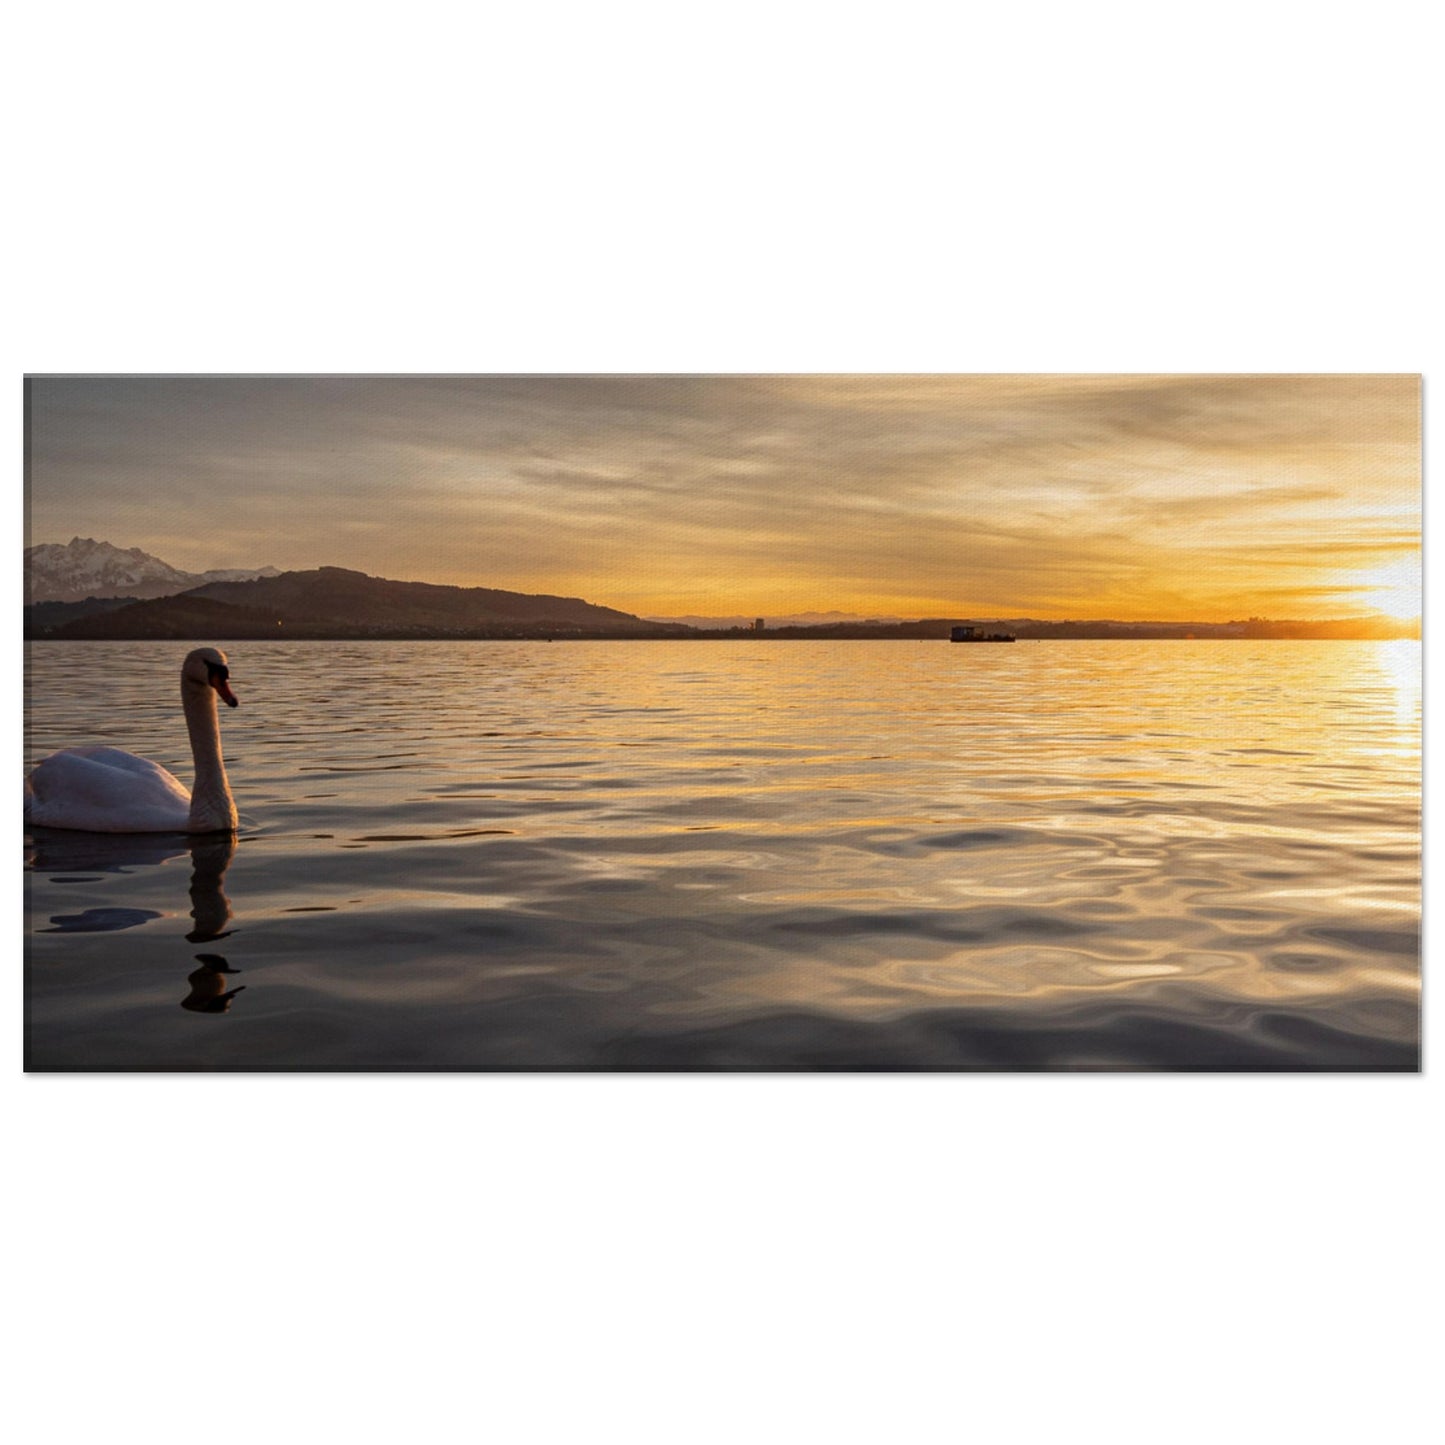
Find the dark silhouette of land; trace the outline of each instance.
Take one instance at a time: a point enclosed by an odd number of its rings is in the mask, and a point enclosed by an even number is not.
[[[673,636],[687,634],[690,629],[645,621],[628,613],[570,598],[382,579],[344,569],[326,567],[249,581],[215,582],[171,596],[116,605],[117,599],[97,599],[92,603],[40,603],[26,609],[26,636],[62,639],[179,639],[202,635],[220,640],[286,637],[315,640],[438,638],[478,639]]]
[[[25,637],[36,640],[176,640],[203,637],[220,641],[289,638],[306,640],[551,639],[946,640],[952,627],[965,623],[1010,633],[1020,640],[1277,638],[1382,640],[1419,637],[1419,624],[1377,616],[1318,621],[1251,618],[1220,623],[953,617],[900,622],[842,622],[823,625],[709,629],[652,621],[580,599],[382,579],[346,569],[327,567],[250,580],[213,582],[178,594],[153,599],[93,598],[80,602],[40,602],[25,608]]]
[[[1020,640],[1097,639],[1299,639],[1388,640],[1420,636],[1419,621],[1406,623],[1381,616],[1320,620],[1273,620],[1259,617],[1225,622],[1133,622],[1102,619],[1051,621],[1023,618],[974,617],[937,618],[891,624],[865,623],[767,629],[761,632],[752,629],[694,632],[693,636],[793,639],[898,639],[945,640],[959,624],[972,624],[982,631],[1003,631]]]

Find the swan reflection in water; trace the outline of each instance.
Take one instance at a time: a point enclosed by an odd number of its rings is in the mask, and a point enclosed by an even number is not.
[[[240,971],[229,967],[224,957],[212,954],[200,954],[195,957],[202,966],[187,976],[191,991],[181,1002],[181,1007],[194,1012],[223,1013],[228,1011],[234,997],[247,986],[243,985],[227,990],[228,977]]]
[[[233,912],[222,882],[237,849],[235,835],[103,835],[34,827],[28,840],[26,864],[36,871],[69,874],[89,872],[124,873],[135,867],[155,866],[189,854],[192,866],[189,888],[191,929],[185,936],[187,943],[210,943],[229,936]],[[221,955],[208,953],[194,956],[201,965],[187,976],[190,992],[180,1005],[193,1012],[224,1013],[244,985],[227,990],[227,976],[238,972]],[[91,908],[78,914],[54,916],[47,932],[86,932],[113,931],[142,924],[162,915],[150,910],[127,908]]]
[[[222,886],[222,880],[235,852],[235,836],[223,836],[187,840],[193,866],[190,884],[191,915],[195,927],[185,936],[189,943],[208,942],[229,936],[226,926],[232,918],[231,906]],[[232,1000],[246,985],[227,990],[227,977],[241,971],[230,967],[222,955],[206,953],[195,956],[201,967],[188,974],[190,992],[180,1006],[193,1012],[222,1013],[229,1011]]]
[[[236,842],[233,834],[187,839],[186,846],[192,858],[192,872],[189,891],[193,929],[186,936],[188,943],[208,942],[230,935],[226,926],[232,918],[232,908],[221,883],[235,853]]]

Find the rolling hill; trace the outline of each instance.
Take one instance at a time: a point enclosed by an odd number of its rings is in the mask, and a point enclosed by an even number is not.
[[[579,599],[383,579],[341,568],[326,567],[245,581],[218,581],[172,596],[141,601],[61,619],[52,625],[27,611],[27,636],[66,639],[212,638],[225,640],[285,637],[320,639],[438,637],[477,638],[660,636],[686,634],[688,628],[662,625]]]

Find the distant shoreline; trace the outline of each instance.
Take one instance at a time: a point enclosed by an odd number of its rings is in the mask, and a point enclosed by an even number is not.
[[[702,626],[644,618],[581,598],[389,580],[342,568],[324,567],[245,580],[221,581],[160,597],[92,596],[80,601],[34,600],[24,610],[26,640],[260,640],[268,638],[321,641],[800,640],[947,640],[960,625],[1026,640],[1131,640],[1278,639],[1387,640],[1419,636],[1420,619],[1404,622],[1381,614],[1315,620],[1245,616],[1222,622],[1141,620],[1095,617],[1061,619],[973,614],[896,619],[864,618],[806,622],[758,617],[756,622],[723,626]]]
[[[378,643],[532,643],[605,642],[624,643],[725,641],[730,642],[948,642],[947,636],[852,634],[841,636],[822,629],[801,629],[796,632],[781,630],[759,632],[623,634],[484,635],[395,633],[277,632],[197,636],[93,636],[26,634],[25,643],[235,642]],[[1197,632],[1153,631],[1147,633],[1105,632],[1080,632],[1063,635],[1016,635],[1017,643],[1092,641],[1125,642],[1172,642],[1345,641],[1360,642],[1421,641],[1418,632],[1316,634]]]

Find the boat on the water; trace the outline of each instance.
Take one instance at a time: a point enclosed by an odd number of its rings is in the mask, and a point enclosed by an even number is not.
[[[956,625],[951,628],[949,641],[954,643],[985,642],[1005,642],[1010,643],[1016,641],[1015,636],[1003,633],[987,633],[972,625]]]

